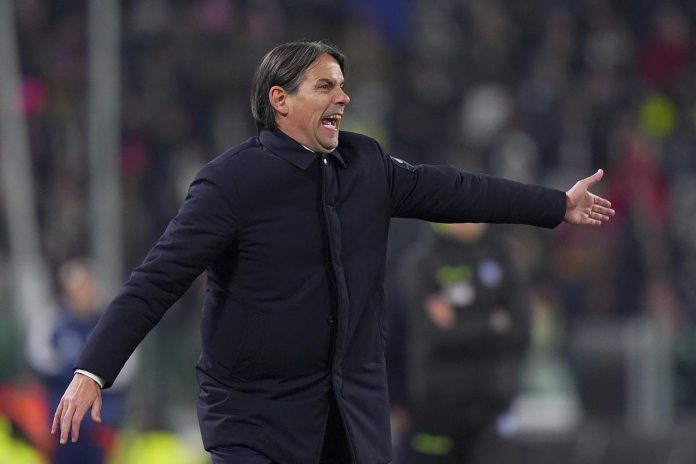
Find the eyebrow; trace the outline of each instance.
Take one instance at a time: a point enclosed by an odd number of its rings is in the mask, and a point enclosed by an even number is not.
[[[337,81],[333,79],[329,78],[321,77],[323,78],[318,78],[316,82],[318,84],[327,83],[332,85],[336,85],[337,84],[340,86],[344,84],[346,80]]]

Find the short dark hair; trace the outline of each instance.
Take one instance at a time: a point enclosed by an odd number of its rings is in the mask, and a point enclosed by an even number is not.
[[[296,41],[277,46],[265,55],[256,71],[252,85],[251,102],[251,111],[258,128],[265,127],[272,129],[276,128],[275,119],[275,111],[270,103],[268,95],[271,87],[278,85],[291,94],[297,91],[304,77],[305,72],[315,60],[326,53],[336,59],[343,73],[347,73],[347,58],[336,46],[324,41]]]

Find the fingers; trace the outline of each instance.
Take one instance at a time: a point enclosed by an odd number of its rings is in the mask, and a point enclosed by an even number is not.
[[[63,402],[61,401],[58,406],[54,415],[51,427],[51,434],[55,434],[55,433],[58,429],[63,410]]]
[[[594,204],[587,215],[588,223],[594,225],[600,225],[605,222],[609,221],[611,217],[615,216],[615,211],[609,207],[601,206],[598,204]],[[589,222],[594,220],[600,222],[597,224]],[[608,201],[604,200],[607,203],[611,204]]]
[[[81,423],[86,412],[86,409],[71,405],[63,406],[64,413],[60,419],[60,444],[66,444],[69,437],[74,444],[79,438]]]
[[[615,210],[611,209],[611,208],[595,205],[592,208],[592,212],[607,216],[607,218],[612,217],[615,215]]]
[[[79,438],[80,426],[87,409],[75,408],[74,413],[72,417],[71,423],[72,441],[73,443],[77,442],[78,438]]]
[[[102,422],[101,416],[101,412],[102,402],[101,397],[98,397],[95,401],[92,406],[91,413],[92,420],[95,422],[100,423]]]
[[[101,414],[100,414],[102,403],[101,396],[101,392],[97,384],[91,379],[82,375],[76,374],[60,401],[52,422],[51,432],[55,433],[60,429],[60,443],[63,444],[67,443],[69,436],[74,443],[78,440],[80,432],[80,426],[84,417],[89,409],[92,408],[92,417],[96,422],[101,422]]]
[[[60,421],[60,443],[63,444],[67,443],[68,439],[73,423],[72,418],[76,409],[72,406],[64,406],[62,415]],[[78,431],[79,436],[79,423],[77,423]],[[65,400],[61,400],[61,404],[62,402]]]
[[[596,219],[605,222],[609,221],[611,217],[615,216],[615,210],[611,208],[611,202],[603,198],[593,195],[593,204],[591,208],[590,215],[591,219]]]
[[[608,200],[603,198],[596,195],[593,195],[593,202],[595,206],[598,206],[607,208],[611,208],[611,202]]]
[[[594,220],[599,222],[600,223],[595,225],[600,225],[601,223],[609,221],[610,217],[610,216],[596,212],[592,211],[589,215],[588,219],[590,220]]]

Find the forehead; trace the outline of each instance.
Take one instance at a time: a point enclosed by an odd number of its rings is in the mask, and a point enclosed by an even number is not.
[[[319,57],[307,68],[306,75],[306,79],[317,79],[328,78],[343,81],[343,74],[340,66],[337,60],[332,56],[328,54],[324,54]]]

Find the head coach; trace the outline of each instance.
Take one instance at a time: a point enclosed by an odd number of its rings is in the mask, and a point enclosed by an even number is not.
[[[383,281],[388,230],[392,216],[440,222],[518,223],[550,228],[562,223],[600,225],[614,214],[609,202],[587,191],[602,175],[601,171],[578,182],[567,192],[457,170],[448,166],[413,165],[384,153],[375,139],[338,130],[350,99],[343,87],[347,59],[330,43],[301,41],[277,46],[264,57],[254,77],[251,106],[259,133],[212,160],[200,170],[176,216],[106,310],[74,366],[76,372],[55,413],[51,432],[59,432],[61,443],[78,439],[81,422],[89,409],[93,420],[99,420],[102,388],[109,388],[134,349],[201,272],[207,271],[207,293],[201,321],[202,349],[197,365],[199,422],[205,448],[212,453],[213,463],[368,464],[388,463],[391,458],[389,411],[384,353]]]

